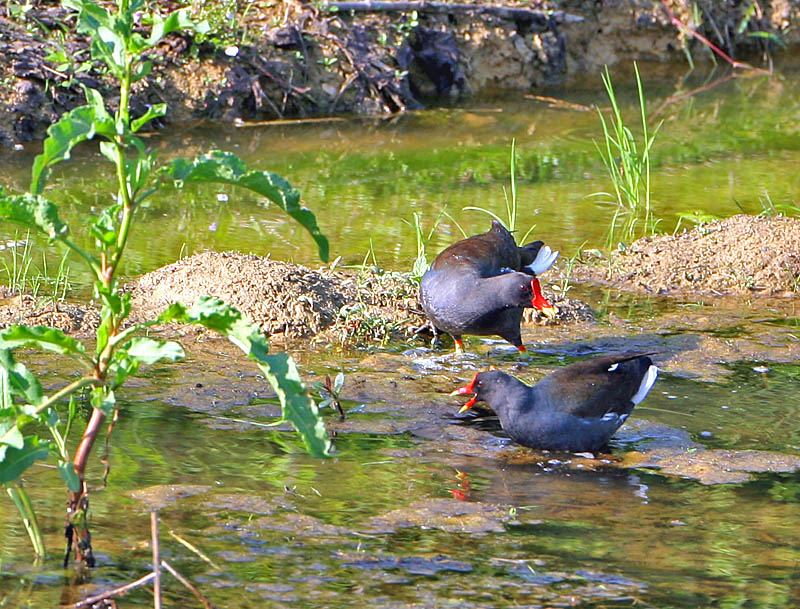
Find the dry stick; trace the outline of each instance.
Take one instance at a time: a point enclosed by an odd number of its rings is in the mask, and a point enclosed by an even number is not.
[[[591,111],[595,111],[596,107],[572,102],[552,97],[539,95],[525,94],[524,98],[547,103],[551,106],[567,109],[585,112]]]
[[[145,585],[155,578],[155,573],[152,572],[134,581],[114,589],[106,591],[95,596],[89,597],[70,605],[62,606],[65,609],[80,609],[84,607],[89,607],[97,603],[113,596],[122,595],[135,588]]]
[[[160,570],[161,561],[160,556],[158,521],[158,514],[156,510],[150,512],[151,522],[151,532],[153,563],[154,585],[154,609],[162,609],[162,598]]]
[[[472,11],[493,14],[502,18],[526,20],[524,19],[554,20],[558,23],[575,23],[583,21],[583,17],[569,14],[562,11],[545,11],[519,7],[509,7],[496,5],[468,3],[464,4],[444,2],[430,2],[425,0],[409,1],[378,1],[366,0],[363,1],[328,2],[326,8],[341,11],[360,11],[375,12],[408,11],[446,13],[463,11],[468,12]]]
[[[690,91],[673,95],[665,99],[657,109],[649,115],[649,122],[652,122],[654,118],[664,111],[667,106],[688,97],[690,97],[706,91],[716,87],[736,77],[736,73],[731,73],[727,75],[707,84]]]
[[[200,591],[170,565],[167,561],[162,559],[160,565],[177,579],[181,583],[191,591],[199,601],[201,601],[207,609],[219,609],[212,602],[204,597]]]
[[[221,570],[221,568],[217,565],[205,554],[199,549],[193,545],[188,541],[178,535],[174,531],[170,530],[168,532],[173,538],[200,557],[203,560],[217,570]]]
[[[714,52],[725,60],[734,68],[738,68],[760,71],[766,73],[770,72],[761,68],[756,68],[746,63],[740,62],[733,59],[713,43],[693,29],[684,24],[676,17],[667,4],[665,0],[660,0],[665,9],[672,25],[686,34],[696,38],[709,47]]]

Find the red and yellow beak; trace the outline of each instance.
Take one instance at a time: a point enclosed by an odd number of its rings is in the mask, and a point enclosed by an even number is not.
[[[534,296],[531,301],[532,306],[539,310],[547,317],[552,319],[556,317],[556,312],[554,308],[543,296],[538,278],[533,278],[531,281],[531,285]]]
[[[473,394],[471,398],[464,404],[458,412],[460,414],[471,408],[477,402],[477,395],[475,395],[475,386],[479,372],[476,372],[471,382],[468,384],[453,391],[450,395],[466,395]]]

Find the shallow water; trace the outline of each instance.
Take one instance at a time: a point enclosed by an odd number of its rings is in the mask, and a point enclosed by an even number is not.
[[[0,606],[54,606],[139,577],[148,570],[149,502],[161,503],[163,554],[220,607],[655,607],[796,607],[800,601],[800,473],[744,473],[742,482],[712,485],[620,461],[629,451],[645,451],[644,439],[678,438],[676,450],[701,460],[712,448],[800,455],[798,324],[800,314],[793,303],[720,303],[641,298],[593,288],[575,288],[573,293],[600,311],[598,325],[524,330],[534,358],[522,368],[482,340],[468,343],[475,359],[431,361],[438,354],[402,353],[424,343],[396,344],[369,353],[296,344],[290,348],[309,378],[345,370],[347,422],[325,412],[340,454],[324,463],[307,456],[293,434],[253,425],[272,421],[277,409],[255,369],[216,342],[194,344],[188,361],[149,370],[121,393],[121,420],[111,439],[109,490],[92,494],[92,531],[100,566],[80,581],[74,570],[60,570],[64,496],[57,471],[35,466],[25,478],[46,532],[50,558],[37,567],[9,501],[0,510]],[[346,263],[360,263],[371,246],[380,267],[407,270],[417,252],[410,220],[418,210],[429,228],[445,204],[453,219],[443,218],[427,246],[433,253],[459,236],[456,221],[469,233],[484,229],[487,216],[461,208],[478,203],[502,214],[510,138],[517,139],[520,228],[536,223],[536,234],[569,255],[581,245],[601,247],[611,212],[588,195],[609,188],[591,139],[600,137],[596,114],[549,109],[536,101],[484,100],[472,108],[431,111],[385,121],[357,120],[325,124],[236,129],[201,126],[149,139],[164,159],[218,145],[291,179]],[[654,206],[667,232],[677,226],[677,213],[698,210],[721,215],[761,211],[767,193],[774,205],[799,205],[800,79],[788,72],[784,78],[737,79],[666,107],[655,150]],[[451,419],[459,404],[446,393],[489,360],[532,381],[586,353],[615,348],[657,349],[662,376],[633,418],[645,428],[621,433],[609,462],[584,463],[569,455],[536,455],[508,446],[495,425],[456,425]],[[134,276],[201,249],[239,249],[316,266],[315,249],[302,230],[242,191],[221,203],[214,188],[158,196],[142,211],[125,272]],[[60,200],[78,241],[86,241],[79,220],[87,205],[70,199],[87,193],[99,203],[107,176],[89,151],[78,151],[76,164],[55,175],[50,195]],[[681,75],[651,74],[644,70],[651,110],[674,92]],[[32,151],[3,155],[4,174],[23,187]],[[69,375],[70,367],[41,356],[33,365],[55,382]],[[547,92],[582,103],[604,103],[599,89]],[[188,593],[168,579],[166,595],[171,606],[195,606]],[[167,535],[170,529],[210,556],[212,567]],[[150,605],[150,592],[139,590],[120,601],[121,606]],[[686,88],[703,84],[706,74],[690,76]],[[92,484],[99,484],[102,466],[95,461]],[[13,229],[2,226],[0,240],[14,237]]]

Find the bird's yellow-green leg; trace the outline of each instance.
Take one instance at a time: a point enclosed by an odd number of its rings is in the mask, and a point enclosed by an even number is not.
[[[455,348],[455,355],[459,356],[464,354],[464,349],[462,340],[459,338],[454,338]]]
[[[518,356],[520,360],[526,360],[530,359],[530,355],[524,345],[521,345],[517,347],[518,351]]]

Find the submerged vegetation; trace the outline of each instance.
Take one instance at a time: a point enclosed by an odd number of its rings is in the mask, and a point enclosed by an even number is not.
[[[121,289],[118,273],[130,234],[137,226],[136,215],[146,199],[159,189],[195,182],[235,185],[267,198],[302,225],[315,240],[321,259],[327,259],[328,244],[311,211],[299,205],[299,194],[283,178],[267,172],[250,170],[236,155],[215,150],[190,160],[176,159],[161,165],[136,133],[150,121],[167,113],[166,104],[151,107],[140,117],[131,116],[131,86],[147,74],[151,65],[144,55],[173,30],[204,32],[206,24],[192,21],[184,10],[173,13],[165,19],[144,10],[142,21],[152,24],[148,37],[141,35],[134,26],[134,14],[144,9],[142,0],[119,0],[115,14],[88,0],[64,0],[63,5],[77,13],[80,31],[91,37],[93,60],[102,62],[119,83],[119,107],[111,115],[100,92],[85,86],[87,104],[70,111],[50,128],[41,153],[33,163],[29,193],[13,194],[0,190],[0,216],[61,245],[85,264],[93,278],[94,298],[101,302],[101,319],[93,345],[88,345],[54,328],[14,325],[0,331],[0,479],[19,510],[37,554],[45,554],[34,511],[21,479],[33,463],[55,457],[69,496],[65,528],[68,546],[65,564],[72,550],[79,561],[94,567],[88,512],[90,491],[87,476],[88,458],[105,422],[110,421],[109,434],[118,421],[117,393],[140,366],[179,360],[185,355],[180,343],[148,337],[148,330],[157,323],[177,322],[200,325],[223,334],[253,360],[278,395],[284,417],[299,430],[308,450],[319,457],[331,453],[331,444],[314,403],[301,380],[292,357],[284,353],[270,353],[267,342],[256,326],[227,304],[210,297],[188,306],[176,302],[153,321],[130,324],[131,296]],[[99,213],[82,219],[90,228],[96,254],[74,243],[68,226],[60,219],[57,206],[48,196],[47,182],[53,166],[68,159],[77,144],[99,138],[99,153],[114,165],[117,189],[111,204]],[[18,358],[31,348],[68,357],[84,371],[64,387],[45,390],[49,383],[41,381]],[[77,428],[79,404],[90,403],[91,415],[75,452],[70,452],[69,432]],[[31,262],[23,260],[9,269],[20,289]],[[52,439],[39,437],[45,431]]]

